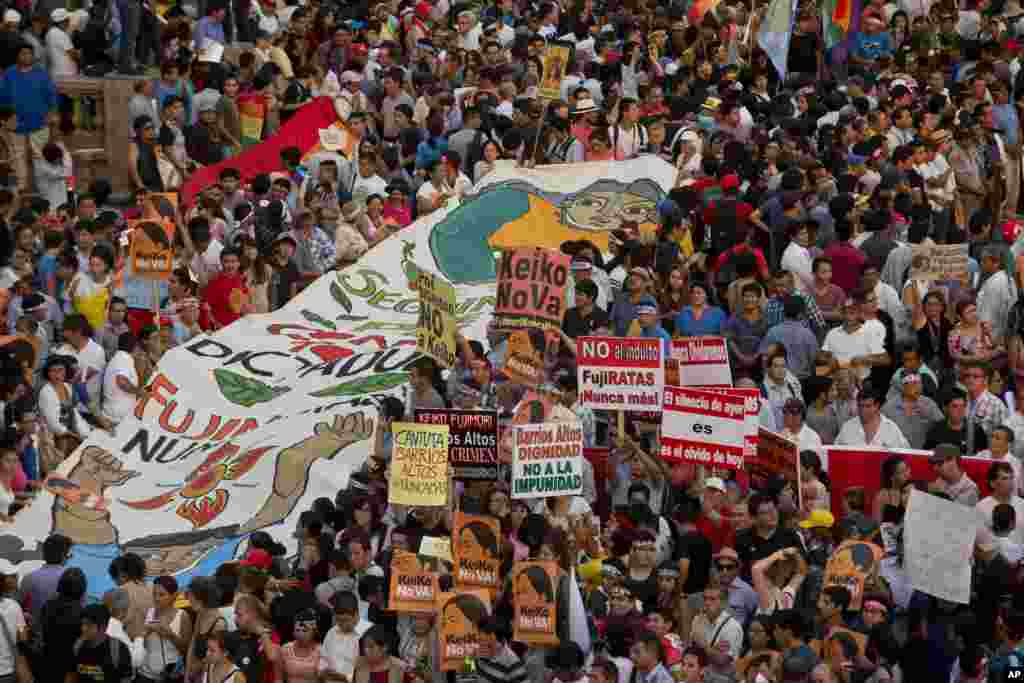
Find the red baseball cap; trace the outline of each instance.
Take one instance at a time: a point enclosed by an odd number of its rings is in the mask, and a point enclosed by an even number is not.
[[[740,185],[740,180],[737,174],[727,174],[720,180],[720,186],[723,191],[738,188]]]
[[[269,552],[265,550],[257,548],[252,548],[247,553],[245,557],[239,563],[240,566],[253,567],[265,571],[269,571],[273,564],[273,559]]]

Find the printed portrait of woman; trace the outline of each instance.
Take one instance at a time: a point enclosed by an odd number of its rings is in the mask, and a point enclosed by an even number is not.
[[[472,560],[493,560],[499,558],[500,552],[498,538],[491,527],[480,521],[472,521],[462,527],[459,540],[461,547],[460,557]]]
[[[532,605],[554,602],[554,588],[548,573],[539,565],[530,565],[518,574],[515,581],[515,599],[517,603]]]
[[[489,614],[488,606],[476,595],[469,593],[461,593],[445,602],[441,610],[443,631],[446,638],[460,639],[468,635],[479,632],[479,628]]]

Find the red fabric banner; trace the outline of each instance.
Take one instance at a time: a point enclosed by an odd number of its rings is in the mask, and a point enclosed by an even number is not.
[[[327,97],[320,97],[303,106],[268,140],[248,148],[241,153],[218,164],[201,168],[184,184],[180,195],[183,204],[190,205],[193,197],[207,187],[217,182],[221,171],[226,168],[236,168],[240,171],[243,184],[260,174],[284,170],[279,153],[287,147],[297,147],[304,156],[319,143],[319,130],[333,125],[338,119],[332,100]]]
[[[827,447],[828,473],[832,484],[831,495],[831,509],[838,515],[842,510],[843,493],[850,487],[859,486],[865,488],[866,512],[870,515],[873,508],[874,499],[880,488],[881,464],[891,456],[900,456],[909,467],[911,481],[932,481],[937,476],[928,461],[931,451],[915,450],[891,450],[860,447],[833,447]],[[967,474],[978,486],[982,498],[989,495],[986,479],[988,469],[993,461],[981,458],[961,458],[961,466]]]

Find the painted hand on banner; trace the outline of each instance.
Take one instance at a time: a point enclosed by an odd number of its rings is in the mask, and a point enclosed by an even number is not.
[[[108,510],[87,507],[81,503],[73,503],[59,497],[54,504],[54,532],[66,535],[77,544],[113,544],[118,536],[111,522]],[[136,471],[125,469],[123,463],[106,450],[90,445],[80,452],[78,464],[73,467],[68,478],[80,486],[82,490],[91,491],[102,498],[107,488],[120,486],[141,474]]]
[[[241,533],[247,533],[281,521],[289,514],[306,490],[310,468],[318,459],[330,459],[345,448],[355,443],[371,438],[374,432],[374,420],[361,412],[335,416],[333,423],[320,422],[315,425],[312,436],[282,450],[277,457],[275,467],[273,490],[259,512],[241,528]]]

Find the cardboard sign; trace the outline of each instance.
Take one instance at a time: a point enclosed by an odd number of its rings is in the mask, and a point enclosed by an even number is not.
[[[831,504],[833,510],[842,510],[842,493],[852,487],[863,487],[868,511],[874,510],[874,500],[881,487],[880,473],[882,463],[891,456],[898,456],[910,467],[910,481],[932,481],[936,475],[928,460],[932,451],[901,449],[893,450],[864,447],[850,447],[826,446],[829,479],[832,483]],[[989,495],[987,480],[987,469],[994,462],[986,458],[962,457],[960,463],[963,470],[979,487],[981,498]]]
[[[418,269],[417,288],[419,295],[419,315],[417,325],[417,350],[433,358],[444,368],[451,368],[456,363],[456,330],[457,326],[456,307],[456,295],[454,287],[444,279],[422,269]]]
[[[448,537],[426,536],[421,538],[418,554],[439,559],[450,563],[454,562],[451,549],[451,539]]]
[[[579,398],[583,406],[598,410],[650,411],[660,409],[665,377],[661,338],[644,338],[580,337],[577,341],[577,354]]]
[[[399,612],[416,612],[433,613],[439,592],[439,574],[442,570],[441,562],[438,558],[401,551],[395,551],[392,558],[388,605],[390,609]]]
[[[404,505],[440,506],[447,504],[448,490],[448,441],[449,431],[447,425],[427,425],[411,423],[393,423],[392,430],[394,435],[392,464],[390,472],[388,503]]]
[[[530,645],[559,645],[559,639],[557,633],[557,594],[559,571],[555,561],[515,562],[512,574],[513,605],[514,611],[513,640]]]
[[[497,415],[494,411],[426,410],[417,409],[414,413],[415,422],[421,424],[447,425],[449,429],[449,450],[448,459],[454,470],[453,477],[458,480],[496,480],[498,476],[497,433]]]
[[[495,518],[490,516],[465,514],[457,511],[454,520],[453,541],[455,577],[455,583],[460,589],[465,586],[497,590],[500,585],[501,543],[500,522]]]
[[[738,469],[743,467],[745,437],[746,403],[743,397],[719,393],[712,391],[666,386],[664,395],[661,452],[662,459],[671,463],[688,462],[717,468]]]
[[[436,609],[440,616],[439,642],[440,648],[440,670],[445,671],[464,671],[466,659],[478,656],[489,637],[481,632],[480,625],[490,616],[491,604],[487,591],[478,589],[467,589],[457,593],[449,592],[440,594],[436,603]]]
[[[559,329],[565,309],[565,289],[569,276],[569,256],[553,250],[534,248],[521,248],[503,252],[499,265],[494,318],[498,327],[505,329],[531,327]]]
[[[514,428],[513,434],[514,446],[513,451],[512,498],[519,499],[571,495],[582,493],[582,429],[577,422],[550,423],[521,425]]]
[[[971,562],[977,531],[983,522],[978,510],[913,488],[911,492],[904,521],[904,568],[912,588],[944,600],[961,604],[969,604],[971,596]]]
[[[174,240],[175,224],[173,220],[161,219],[141,219],[127,221],[131,235],[130,252],[129,256],[134,276],[149,280],[168,280],[174,265]]]
[[[910,273],[911,280],[931,281],[967,281],[969,274],[969,245],[965,243],[945,245],[912,245],[912,257]]]
[[[800,486],[799,445],[781,435],[759,427],[756,459],[748,467],[752,487],[763,488],[769,479],[775,476],[780,476],[791,485],[794,491],[794,498],[799,500]]]
[[[503,373],[510,381],[530,387],[538,387],[544,382],[545,376],[544,353],[546,345],[543,335],[536,331],[532,334],[525,330],[519,330],[509,335],[508,346]]]
[[[727,345],[725,337],[684,337],[672,340],[671,357],[678,363],[678,386],[705,386],[732,387],[732,378]]]
[[[850,593],[852,598],[850,609],[856,611],[861,608],[864,592],[864,586],[868,579],[877,573],[883,554],[882,548],[872,543],[858,540],[849,540],[840,545],[832,554],[826,564],[823,581],[823,588],[835,585],[845,587]]]
[[[542,60],[543,72],[540,84],[538,89],[540,97],[546,99],[557,100],[561,99],[561,85],[570,63],[572,48],[567,45],[555,43],[547,43]]]

